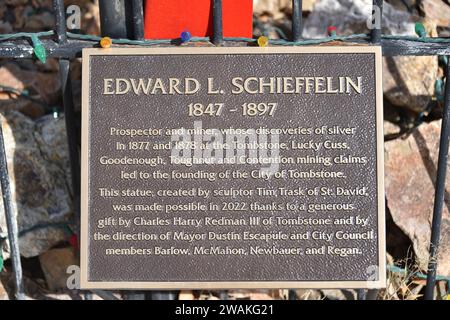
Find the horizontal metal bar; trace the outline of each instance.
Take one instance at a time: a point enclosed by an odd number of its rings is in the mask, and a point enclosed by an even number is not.
[[[409,55],[416,56],[450,55],[450,44],[444,43],[428,43],[412,41],[389,39],[383,39],[381,42],[384,56],[405,56]],[[58,44],[52,40],[46,39],[41,40],[46,49],[48,57],[71,59],[77,57],[81,57],[81,52],[83,48],[88,48],[99,47],[96,42],[84,40],[70,40],[64,44]],[[14,40],[0,43],[0,58],[34,58],[33,48],[27,40]],[[227,45],[234,46],[240,43],[236,42],[225,41]],[[366,41],[357,41],[356,44],[371,44]],[[167,46],[167,44],[158,44],[151,47],[162,47]],[[120,45],[120,47],[136,47],[134,46]],[[348,45],[352,43],[346,42],[341,45]]]
[[[433,43],[417,42],[402,40],[384,39],[380,42],[383,49],[383,55],[386,56],[421,56],[444,55],[450,55],[450,45],[443,43]]]

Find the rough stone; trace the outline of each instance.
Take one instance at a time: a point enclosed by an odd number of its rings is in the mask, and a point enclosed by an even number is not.
[[[423,57],[409,56],[407,57],[388,57],[383,59],[383,85],[385,96],[393,105],[406,108],[416,112],[421,112],[426,108],[434,94],[434,88],[438,72],[438,57],[429,56]],[[332,25],[336,26],[338,34],[344,35],[366,33],[370,31],[368,27],[368,20],[371,16],[372,8],[372,0],[322,0],[316,4],[313,12],[305,20],[303,36],[311,38],[325,37],[328,26]],[[415,35],[415,23],[421,19],[404,10],[400,10],[385,2],[383,8],[383,15],[382,28],[384,34],[399,35]],[[430,19],[424,22],[430,35],[436,35],[436,27]]]
[[[48,288],[52,291],[56,291],[60,289],[67,289],[67,279],[69,275],[66,272],[68,267],[72,265],[78,265],[79,263],[75,255],[72,247],[62,248],[54,249],[47,251],[43,253],[39,256],[39,260],[45,277]]]
[[[420,112],[426,109],[432,98],[435,92],[435,84],[438,74],[438,58],[435,56],[400,56],[396,57],[387,57],[383,58],[383,88],[385,97],[394,105],[412,110],[416,112]]]
[[[399,134],[398,133],[400,132],[400,128],[397,125],[385,120],[383,124],[383,129],[385,137],[387,135]]]
[[[18,64],[13,62],[9,62],[0,67],[0,80],[2,85],[13,88],[16,90],[22,91],[26,89],[33,98],[49,104],[56,103],[60,97],[59,97],[61,85],[59,76],[54,73],[38,72],[38,69],[32,70],[26,70]],[[10,93],[0,93],[0,99],[3,100],[10,99]]]
[[[347,289],[328,289],[326,290],[321,290],[322,293],[325,299],[330,300],[356,300],[356,294],[355,290]]]
[[[431,20],[435,22],[438,26],[443,27],[450,27],[450,6],[444,2],[440,0],[420,0],[420,7],[426,17]]]
[[[428,124],[422,124],[406,139],[396,139],[385,144],[385,184],[388,203],[393,220],[412,241],[417,263],[422,270],[426,270],[429,257],[428,253],[431,229],[437,167],[441,121],[436,121]],[[440,246],[438,260],[438,274],[448,276],[450,275],[450,216],[449,212],[450,204],[447,187],[446,195],[444,204]],[[450,175],[447,175],[446,185],[450,187]],[[446,170],[449,171],[450,162]]]
[[[181,290],[178,296],[178,300],[195,300],[195,297],[192,291],[184,290],[182,292]]]
[[[69,237],[64,230],[72,212],[72,205],[67,174],[68,170],[67,148],[63,144],[61,139],[65,139],[64,118],[54,119],[48,116],[41,119],[37,124],[29,118],[16,111],[5,111],[0,117],[5,143],[14,209],[18,224],[20,235],[19,244],[22,256],[27,257],[36,256]],[[2,200],[0,198],[0,237],[6,237],[7,233]],[[8,256],[7,245],[5,247],[4,257]]]
[[[0,284],[0,300],[9,300],[9,297],[7,292],[2,283],[1,281]]]
[[[292,12],[292,0],[253,0],[253,12],[257,15],[266,14],[270,14],[274,16],[281,12],[287,11]],[[312,11],[317,1],[318,0],[303,0],[302,5],[302,9],[304,12],[308,12]]]
[[[289,0],[254,0],[253,3],[253,13],[257,15],[265,14],[267,13],[272,15],[276,15],[277,14],[286,8],[291,6],[291,1]]]
[[[322,0],[317,2],[312,12],[305,20],[303,33],[305,37],[316,38],[325,36],[327,31],[327,27],[331,25],[336,26],[338,34],[345,35],[363,33],[368,33],[368,21],[371,20],[372,8],[372,0]],[[414,25],[419,19],[405,11],[396,9],[390,4],[385,2],[383,6],[383,18],[382,25],[383,33],[395,35],[414,35]]]
[[[12,31],[13,31],[11,26],[10,23],[2,21],[0,21],[0,32],[4,34],[8,33],[12,33]]]
[[[296,298],[299,300],[322,300],[322,298],[323,298],[321,293],[319,290],[309,289],[297,289],[296,292]]]
[[[35,14],[30,15],[26,20],[24,24],[24,29],[35,31],[48,30],[52,29],[54,26],[55,21],[54,16],[51,12],[44,12],[40,14],[33,13]]]
[[[16,96],[17,97],[6,100],[0,100],[0,111],[5,110],[15,110],[20,112],[33,119],[36,119],[43,116],[45,112],[43,105],[32,101],[25,98]]]
[[[243,289],[241,290],[234,290],[229,292],[229,296],[230,300],[273,300],[273,291],[269,290],[249,290]]]
[[[388,3],[397,9],[401,10],[405,10],[410,11],[414,10],[415,6],[416,6],[417,2],[416,0],[385,0],[385,4],[386,2]]]

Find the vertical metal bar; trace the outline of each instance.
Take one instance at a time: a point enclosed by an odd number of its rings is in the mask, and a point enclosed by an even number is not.
[[[124,0],[99,0],[100,23],[101,31],[101,36],[108,36],[112,38],[127,38],[127,30],[125,9],[125,5]]]
[[[379,289],[370,289],[367,291],[366,300],[377,300],[378,295],[379,293]]]
[[[383,4],[383,0],[373,0],[372,13],[372,23],[371,38],[371,42],[375,44],[379,44],[381,41],[381,33],[382,35],[381,28],[382,20]]]
[[[288,300],[297,300],[297,297],[296,290],[290,289],[288,291]]]
[[[302,30],[302,0],[292,0],[292,41],[296,42],[300,40],[301,40]]]
[[[14,211],[11,196],[10,182],[8,173],[6,153],[2,128],[2,123],[0,123],[0,180],[5,216],[7,225],[13,272],[15,288],[15,296],[17,300],[25,300],[23,289],[22,266],[21,265],[17,222],[14,215]]]
[[[219,294],[219,299],[222,300],[228,300],[229,298],[228,291],[220,291]]]
[[[212,42],[216,45],[220,45],[223,41],[223,25],[222,4],[222,0],[213,0],[213,37]]]
[[[73,188],[76,217],[77,219],[79,216],[80,183],[80,170],[79,141],[76,124],[76,120],[73,101],[72,85],[70,75],[70,60],[60,59],[59,63],[62,91],[63,103],[68,145],[72,179],[72,188]],[[76,220],[78,223],[79,219]]]
[[[443,205],[444,201],[445,189],[446,174],[449,146],[450,124],[450,64],[447,62],[446,71],[445,101],[441,131],[438,161],[437,176],[435,191],[431,236],[429,252],[429,261],[427,277],[427,283],[425,291],[425,300],[433,300],[435,284],[436,280],[437,260],[441,227]]]
[[[70,76],[70,60],[60,59],[59,64],[61,80],[63,104],[64,110],[68,145],[71,169],[72,181],[72,185],[74,196],[76,222],[79,222],[79,205],[80,183],[80,163],[78,147],[78,136],[75,124],[75,114],[74,110],[72,88]],[[53,2],[56,21],[56,30],[58,42],[60,44],[67,42],[64,1],[62,0],[54,0]]]
[[[366,290],[364,289],[357,289],[357,300],[366,300]]]
[[[63,43],[67,42],[66,25],[65,13],[64,2],[63,0],[54,0],[53,3],[54,14],[55,14],[56,27],[57,42],[59,43]]]
[[[140,40],[144,39],[144,29],[143,8],[143,0],[133,0],[132,3],[132,17],[133,31],[133,35],[135,40]]]

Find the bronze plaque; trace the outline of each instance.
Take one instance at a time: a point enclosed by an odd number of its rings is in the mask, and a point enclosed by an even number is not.
[[[345,47],[92,49],[83,50],[82,195],[81,288],[164,288],[358,288],[383,287],[385,283],[385,261],[381,58],[380,47]]]

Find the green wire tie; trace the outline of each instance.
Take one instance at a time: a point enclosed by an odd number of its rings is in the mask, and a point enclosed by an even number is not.
[[[33,50],[35,55],[41,62],[45,64],[46,62],[46,51],[44,46],[36,34],[31,35],[31,37],[33,45]]]

